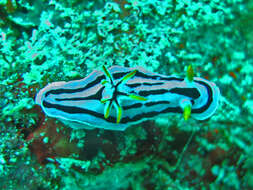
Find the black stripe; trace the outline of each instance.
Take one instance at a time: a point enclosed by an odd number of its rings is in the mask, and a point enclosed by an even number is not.
[[[137,103],[130,105],[121,107],[123,108],[123,111],[126,110],[134,108],[139,108],[144,105],[141,103]]]
[[[168,90],[164,89],[161,89],[157,90],[145,90],[139,91],[138,95],[142,96],[146,97],[144,96],[154,95],[163,94],[168,92]]]
[[[173,77],[167,76],[169,77],[158,75],[150,75],[142,72],[138,70],[137,71],[135,75],[135,76],[147,79],[161,80],[170,81],[174,80],[178,81],[182,81],[185,80],[177,77]],[[117,72],[113,74],[112,74],[114,79],[119,79],[126,75],[127,74],[133,70],[130,70],[126,72]]]
[[[146,105],[147,107],[161,104],[170,104],[170,101],[153,101],[155,102],[151,102],[145,103],[145,107]]]
[[[143,104],[147,107],[163,104],[170,104],[170,102],[168,101],[156,101],[154,102],[150,102]],[[134,108],[139,108],[144,105],[142,104],[144,103],[135,103],[133,104],[128,106],[124,106],[122,107],[124,111],[125,110],[126,110]]]
[[[206,82],[202,81],[195,81],[195,82],[200,84],[204,86],[205,86],[205,87],[207,90],[208,95],[208,99],[206,104],[200,108],[196,109],[192,109],[192,113],[202,113],[206,111],[210,106],[213,101],[213,94],[212,89]]]
[[[104,119],[104,115],[97,112],[92,111],[87,109],[80,108],[73,106],[65,106],[57,104],[52,104],[46,101],[43,101],[43,106],[46,108],[53,108],[57,109],[66,113],[73,114],[80,114],[80,113],[93,115],[93,116]]]
[[[142,119],[146,118],[146,119],[154,117],[160,115],[158,114],[167,113],[172,113],[170,112],[177,113],[182,113],[182,109],[179,107],[169,107],[161,111],[154,111],[140,114],[136,115],[135,116],[131,118],[127,117],[122,118],[120,122],[121,123],[122,123],[135,122]]]
[[[156,101],[154,102],[148,102],[143,104],[147,107],[163,104],[170,104],[170,102],[168,101]],[[123,110],[126,110],[134,108],[139,108],[144,105],[142,104],[144,103],[134,103],[134,104],[127,106],[123,106],[123,108],[122,106]]]
[[[53,108],[57,109],[66,113],[73,114],[88,114],[101,119],[104,119],[104,114],[103,114],[86,109],[81,108],[73,106],[67,106],[55,104],[52,104],[46,101],[42,101],[44,102],[42,103],[45,108]],[[134,122],[140,120],[144,118],[151,118],[156,116],[162,113],[167,113],[171,112],[176,113],[182,113],[182,109],[179,107],[169,107],[161,111],[155,111],[144,113],[138,114],[131,118],[129,117],[123,117],[120,123],[125,124],[130,122]],[[106,120],[107,122],[116,123],[116,118],[111,116],[109,116]]]
[[[46,108],[54,108],[63,112],[70,114],[86,114],[91,115],[98,118],[105,120],[108,122],[112,123],[116,123],[116,118],[111,116],[110,116],[106,119],[104,118],[104,114],[103,114],[86,109],[81,108],[73,106],[65,106],[56,104],[52,104],[46,101],[43,101],[43,106]],[[125,121],[125,123],[128,123],[128,121]]]
[[[89,83],[87,83],[84,87],[71,89],[65,89],[61,88],[63,89],[59,88],[61,89],[49,90],[49,91],[45,93],[45,97],[46,97],[50,94],[54,94],[56,95],[64,93],[72,93],[81,92],[86,90],[91,87],[96,85],[102,81],[102,80],[106,78],[104,77],[106,76],[102,75],[100,76],[99,76],[94,80]]]
[[[150,86],[162,85],[165,83],[163,82],[151,83],[145,82],[144,83],[140,83],[126,84],[128,87],[133,88],[143,85]]]
[[[89,96],[83,97],[66,98],[55,98],[56,101],[73,101],[88,100],[99,100],[99,102],[102,98],[102,93],[105,87],[104,86],[98,91],[96,92],[98,93]]]
[[[200,95],[199,91],[195,88],[175,88],[168,90],[164,89],[154,90],[143,90],[138,93],[140,96],[144,96],[145,98],[145,96],[154,95],[162,94],[170,92],[171,93],[175,93],[177,94],[186,96],[193,99],[196,99],[200,97]]]
[[[189,97],[193,99],[196,99],[200,97],[200,95],[199,91],[195,88],[173,88],[169,90],[170,93],[174,93],[182,95]]]
[[[102,76],[99,76],[94,80],[88,83],[83,87],[79,88],[69,89],[60,88],[58,89],[50,90],[44,94],[46,98],[49,94],[54,94],[56,95],[64,93],[73,93],[80,92],[84,91],[93,86],[98,84],[99,83],[104,79],[105,79],[105,75],[100,75]],[[178,81],[182,81],[185,79],[181,79],[176,77],[166,77],[155,75],[153,76],[149,75],[137,70],[135,76],[140,77],[147,79],[161,80],[170,81],[174,80]],[[122,78],[124,76],[130,72],[132,71],[130,70],[126,72],[119,72],[112,74],[113,78],[117,80]]]

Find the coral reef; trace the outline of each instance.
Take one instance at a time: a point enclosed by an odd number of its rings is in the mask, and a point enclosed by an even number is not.
[[[108,1],[52,0],[1,0],[0,5],[0,140],[0,189],[10,190],[15,189],[83,189],[91,190],[100,189],[130,190],[151,189],[252,189],[253,163],[252,147],[253,131],[253,101],[252,88],[253,84],[252,33],[252,0],[199,0],[112,0]],[[184,77],[186,65],[192,64],[197,75],[215,82],[220,88],[222,96],[219,108],[214,116],[206,121],[198,122],[192,119],[185,121],[179,115],[149,121],[130,127],[125,132],[98,130],[73,130],[56,120],[45,116],[34,102],[34,98],[37,92],[48,83],[56,81],[66,81],[83,78],[94,69],[99,69],[104,65],[120,65],[128,67],[142,66],[151,71],[169,75],[174,74]]]

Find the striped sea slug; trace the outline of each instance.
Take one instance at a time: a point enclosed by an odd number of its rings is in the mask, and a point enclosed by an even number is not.
[[[74,128],[100,128],[114,130],[124,130],[131,125],[136,124],[148,119],[153,119],[158,116],[165,115],[169,113],[183,113],[185,118],[188,119],[189,115],[198,120],[204,120],[210,117],[215,111],[218,105],[220,93],[219,88],[213,83],[201,78],[195,77],[191,81],[187,79],[182,79],[175,76],[168,76],[154,73],[146,70],[141,67],[130,68],[119,66],[113,66],[108,69],[104,66],[102,71],[95,70],[84,79],[67,82],[55,82],[48,85],[39,91],[36,97],[36,103],[40,105],[45,113],[49,116],[57,118],[68,124]]]

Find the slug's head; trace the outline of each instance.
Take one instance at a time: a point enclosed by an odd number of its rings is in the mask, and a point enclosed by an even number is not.
[[[188,120],[191,114],[195,119],[200,120],[204,120],[208,118],[213,115],[217,108],[219,104],[220,94],[219,88],[212,82],[206,80],[202,78],[194,77],[194,72],[191,64],[187,67],[186,77],[184,81],[185,86],[188,88],[188,98],[183,99],[179,102],[180,106],[183,110],[183,116],[185,120]]]
[[[199,120],[203,120],[207,119],[214,114],[214,113],[218,107],[220,98],[220,91],[219,89],[214,83],[201,78],[194,78],[195,84],[200,93],[200,97],[194,101],[194,105],[192,107],[192,113],[193,117]]]

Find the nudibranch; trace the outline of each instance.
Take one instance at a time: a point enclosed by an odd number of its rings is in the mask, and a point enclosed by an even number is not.
[[[128,127],[148,119],[154,119],[158,116],[165,115],[171,113],[182,113],[186,120],[191,116],[198,120],[204,120],[213,115],[217,108],[219,103],[220,92],[218,87],[214,83],[198,77],[189,76],[184,79],[174,76],[168,76],[147,71],[141,67],[130,68],[119,66],[113,66],[108,69],[103,66],[103,71],[95,70],[84,79],[67,82],[54,82],[48,85],[39,91],[36,97],[36,104],[40,105],[43,110],[48,116],[60,119],[74,128],[100,128],[112,130],[124,130]],[[191,73],[190,67],[188,72]]]

